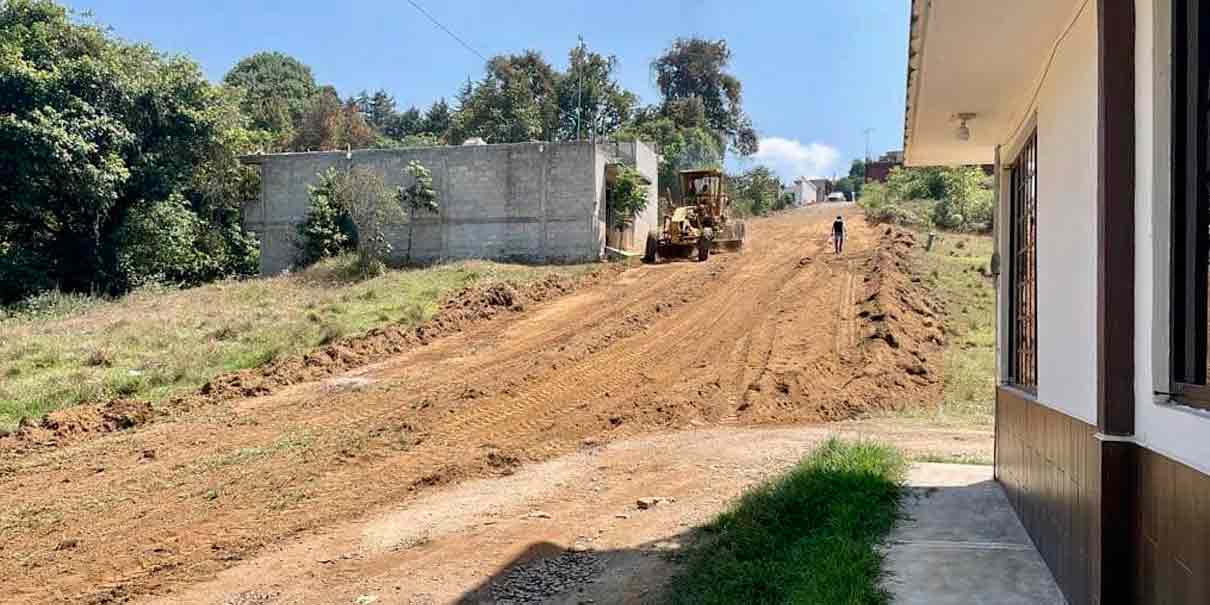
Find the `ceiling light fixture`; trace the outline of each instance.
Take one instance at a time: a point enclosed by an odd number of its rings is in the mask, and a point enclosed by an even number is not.
[[[957,132],[957,136],[960,141],[969,141],[971,137],[971,131],[968,125],[968,121],[972,120],[976,117],[976,113],[960,113],[956,116],[961,122]]]

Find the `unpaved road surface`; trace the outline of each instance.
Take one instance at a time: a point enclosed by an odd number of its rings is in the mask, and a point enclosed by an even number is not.
[[[611,540],[606,522],[639,493],[650,496],[698,500],[701,513],[673,519],[691,526],[768,469],[784,466],[822,434],[801,428],[775,449],[739,425],[791,425],[849,420],[873,411],[928,404],[939,397],[942,335],[937,314],[909,272],[910,236],[850,218],[850,243],[844,255],[832,255],[826,232],[836,209],[792,212],[749,224],[751,243],[745,253],[631,269],[615,279],[491,321],[342,376],[283,388],[271,394],[208,405],[130,430],[72,444],[0,457],[0,601],[21,603],[138,601],[225,603],[434,602],[492,599],[491,577],[512,558],[568,545],[633,551],[636,536],[674,536],[666,524]],[[589,552],[539,559],[568,589],[621,568]],[[629,599],[642,601],[650,559],[643,553],[631,573],[615,572]],[[713,449],[692,432],[643,441],[649,434],[711,428],[719,432],[715,470],[696,463]],[[513,515],[535,500],[557,507],[517,524]],[[652,485],[625,483],[631,472],[660,462]],[[594,451],[610,457],[612,473],[592,473]],[[499,578],[503,590],[523,591],[529,577]],[[513,519],[493,542],[492,514]],[[568,536],[589,527],[600,535]],[[744,453],[729,462],[720,450]],[[556,515],[593,521],[568,524]],[[658,443],[671,443],[658,458]]]

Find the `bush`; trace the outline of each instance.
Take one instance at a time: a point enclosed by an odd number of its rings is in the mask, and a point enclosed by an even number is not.
[[[620,231],[631,224],[636,216],[647,207],[648,203],[649,186],[642,175],[633,167],[623,166],[608,185],[607,196],[614,226]]]
[[[928,228],[932,226],[931,217],[931,207],[933,202],[926,200],[920,200],[911,202],[893,197],[890,186],[880,183],[868,183],[863,187],[862,196],[857,203],[863,210],[868,220],[877,223],[884,223],[923,228]]]
[[[164,202],[146,204],[132,208],[115,236],[119,274],[112,279],[127,289],[158,283],[185,286],[192,286],[229,276],[255,273],[258,257],[258,245],[254,237],[236,225],[229,225],[203,220],[182,197],[173,194]]]
[[[298,227],[298,235],[299,263],[306,266],[325,258],[332,257],[353,249],[357,242],[355,227],[348,213],[334,197],[341,174],[332,167],[320,175],[318,184],[309,188],[310,203],[305,220]]]
[[[870,221],[925,228],[937,227],[957,231],[990,230],[994,205],[994,194],[979,168],[972,167],[951,168],[893,169],[887,183],[870,183],[865,185],[858,203]]]
[[[337,198],[356,226],[357,238],[356,248],[358,269],[365,278],[382,274],[393,249],[388,232],[394,227],[403,223],[404,213],[396,198],[389,190],[381,176],[374,171],[359,168],[353,170],[338,182]]]

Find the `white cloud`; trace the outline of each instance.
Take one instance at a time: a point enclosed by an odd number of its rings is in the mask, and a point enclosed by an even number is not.
[[[759,139],[759,151],[751,158],[771,167],[785,183],[791,182],[798,177],[830,176],[835,168],[841,152],[836,148],[819,142],[804,144],[797,140],[775,137],[768,137]]]

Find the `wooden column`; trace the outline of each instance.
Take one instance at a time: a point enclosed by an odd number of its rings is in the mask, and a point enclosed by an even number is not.
[[[1097,221],[1098,225],[1097,322],[1097,384],[1100,491],[1099,503],[1095,501],[1090,550],[1097,554],[1092,580],[1098,584],[1102,603],[1134,603],[1137,595],[1138,527],[1138,447],[1129,439],[1135,432],[1134,294],[1135,290],[1135,0],[1097,0],[1099,97]]]
[[[1098,429],[1106,435],[1129,436],[1134,434],[1134,395],[1135,361],[1134,357],[1135,157],[1135,27],[1134,0],[1097,0],[1098,12],[1099,126],[1098,133],[1098,195],[1097,206],[1098,236],[1097,373]]]

